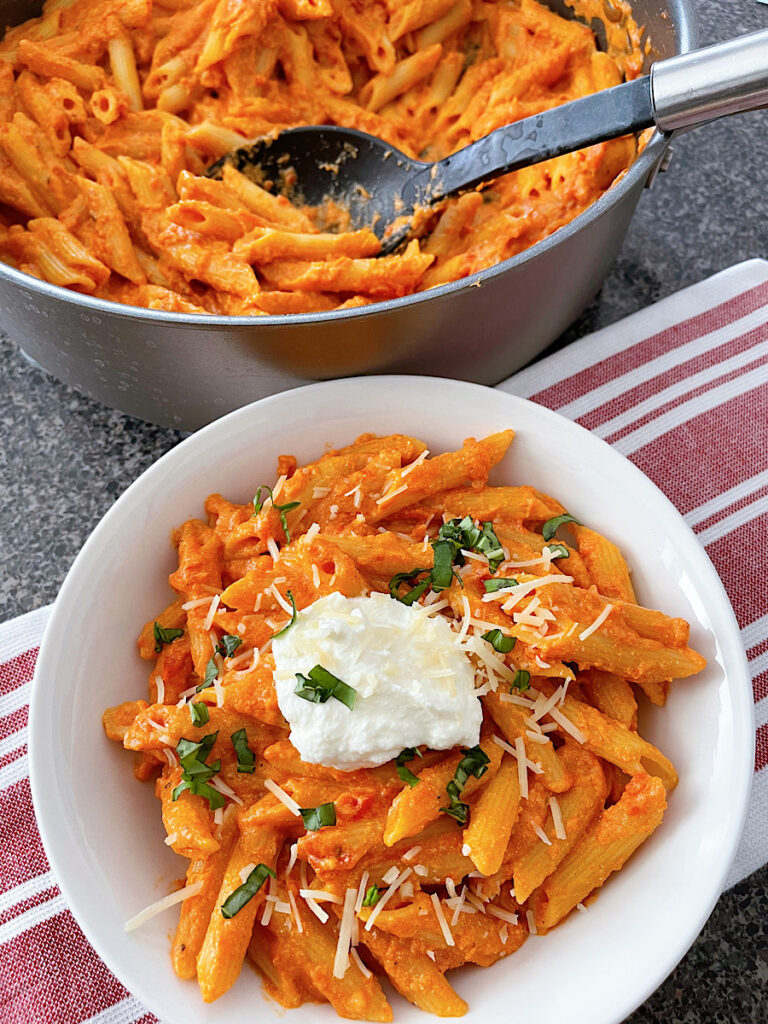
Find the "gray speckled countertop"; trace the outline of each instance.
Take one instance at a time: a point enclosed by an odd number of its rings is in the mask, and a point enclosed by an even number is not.
[[[83,541],[112,502],[139,474],[180,439],[181,435],[115,413],[63,386],[26,364],[12,340],[0,334],[0,551],[0,621],[51,602]],[[768,115],[762,112],[721,122],[675,141],[672,167],[643,199],[619,259],[597,299],[556,345],[563,345],[728,266],[754,256],[768,257]],[[768,868],[764,868],[722,897],[696,943],[671,976],[630,1019],[631,1024],[760,1024],[768,1022]],[[754,0],[693,0],[700,17],[702,44],[768,26],[768,8]]]

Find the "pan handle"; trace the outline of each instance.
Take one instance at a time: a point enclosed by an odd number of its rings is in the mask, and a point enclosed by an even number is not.
[[[768,29],[655,63],[651,71],[651,92],[657,125],[662,130],[671,131],[689,127],[726,115],[768,106]]]

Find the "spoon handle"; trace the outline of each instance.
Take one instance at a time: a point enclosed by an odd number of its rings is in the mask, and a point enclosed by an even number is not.
[[[493,180],[500,175],[655,125],[664,132],[691,127],[725,115],[768,106],[768,30],[763,30],[653,64],[651,74],[502,127],[420,173],[423,201],[430,203]]]

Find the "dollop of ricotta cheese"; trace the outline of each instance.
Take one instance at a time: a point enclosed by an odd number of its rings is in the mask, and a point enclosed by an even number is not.
[[[409,607],[380,592],[352,599],[336,593],[318,600],[298,613],[294,626],[273,640],[275,667],[274,679],[279,707],[290,726],[292,742],[305,761],[343,770],[373,767],[396,757],[404,748],[424,745],[433,749],[448,749],[457,745],[473,746],[478,743],[483,710],[474,688],[474,669],[469,659],[457,644],[456,635],[444,617],[428,614],[420,605]],[[306,675],[318,664],[357,691],[353,710],[331,696],[325,703],[313,703],[295,694],[298,673]]]

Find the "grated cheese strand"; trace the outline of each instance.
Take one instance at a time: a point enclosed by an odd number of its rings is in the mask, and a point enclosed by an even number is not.
[[[448,946],[454,946],[455,942],[443,910],[439,897],[437,893],[432,893],[431,898],[440,928]]]
[[[376,919],[383,908],[406,879],[412,873],[412,869],[408,867],[395,879],[373,909],[373,911],[367,921],[364,929],[370,932]]]
[[[612,604],[607,604],[603,610],[594,621],[592,624],[579,634],[578,639],[583,642],[603,624],[610,614],[614,607]]]
[[[349,966],[349,956],[355,913],[354,909],[357,892],[356,888],[346,889],[336,951],[334,959],[333,976],[339,979],[343,978]]]
[[[556,838],[564,841],[567,837],[560,806],[555,796],[551,796],[548,801],[553,821],[554,829]]]
[[[264,787],[270,792],[295,816],[300,816],[300,808],[296,801],[278,785],[272,780],[268,778],[264,780]]]
[[[125,923],[124,930],[128,932],[135,930],[141,926],[154,916],[175,905],[198,894],[202,890],[203,882],[198,881],[179,890],[151,904]]]

